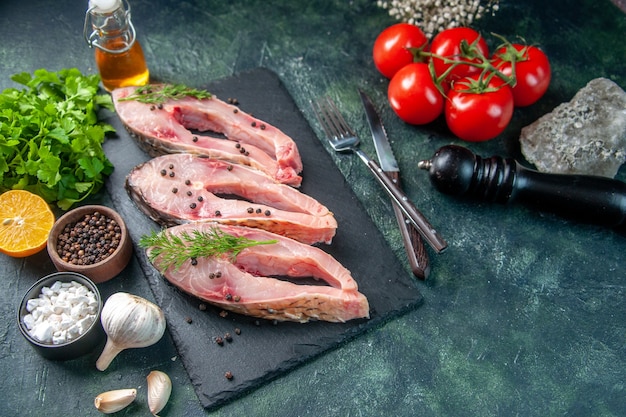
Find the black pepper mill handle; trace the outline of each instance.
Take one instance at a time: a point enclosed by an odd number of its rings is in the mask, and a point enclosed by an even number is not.
[[[454,145],[448,145],[437,150],[431,160],[422,161],[417,165],[422,169],[428,170],[431,182],[438,191],[449,195],[464,196],[484,201],[501,203],[518,202],[574,220],[613,227],[626,226],[626,183],[613,179],[597,176],[553,174],[543,173],[522,166],[513,159],[496,156],[481,158],[465,147]]]

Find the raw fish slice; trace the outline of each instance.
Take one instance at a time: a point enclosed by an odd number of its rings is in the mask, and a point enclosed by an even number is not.
[[[360,318],[369,318],[369,305],[366,297],[358,291],[357,284],[348,270],[330,255],[318,248],[261,230],[245,227],[220,225],[215,223],[192,223],[169,228],[164,232],[180,236],[185,233],[192,234],[194,230],[209,232],[213,228],[217,227],[225,233],[260,241],[277,240],[277,243],[250,247],[241,251],[234,260],[225,255],[219,257],[197,258],[193,263],[188,259],[177,269],[173,267],[163,268],[160,256],[153,260],[153,264],[168,281],[185,292],[227,310],[251,316],[274,320],[304,322],[315,320],[339,322]],[[330,285],[309,285],[296,283],[297,279],[312,277]],[[291,281],[270,276],[291,277]]]
[[[131,197],[139,208],[154,220],[166,226],[199,221],[216,221],[221,223],[257,227],[310,244],[321,242],[330,243],[336,232],[337,223],[332,213],[315,199],[289,186],[278,183],[260,171],[244,166],[190,154],[169,154],[152,159],[134,168],[126,178],[126,187]]]
[[[299,187],[302,179],[299,174],[302,170],[302,164],[296,143],[291,138],[275,127],[251,116],[234,106],[221,101],[216,97],[200,100],[190,96],[179,99],[170,99],[159,105],[124,99],[133,94],[138,87],[124,87],[113,91],[112,95],[116,111],[125,126],[151,156],[180,152],[195,153],[253,167],[266,173],[279,182]],[[203,132],[210,131],[224,135],[229,140],[203,135],[194,134],[190,129]]]

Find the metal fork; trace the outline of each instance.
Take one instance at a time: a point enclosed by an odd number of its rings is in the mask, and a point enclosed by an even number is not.
[[[398,206],[406,217],[416,228],[428,244],[438,253],[443,251],[447,248],[447,244],[425,217],[413,204],[403,192],[359,146],[359,138],[344,119],[341,113],[330,98],[326,97],[319,100],[313,105],[313,109],[319,122],[322,127],[331,146],[336,152],[351,152],[356,154],[367,166],[384,189]]]

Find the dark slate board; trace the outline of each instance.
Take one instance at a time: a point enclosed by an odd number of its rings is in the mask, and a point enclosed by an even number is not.
[[[338,346],[360,333],[390,318],[419,306],[423,300],[413,278],[402,266],[355,196],[350,187],[276,75],[267,69],[256,69],[203,86],[222,99],[237,98],[241,109],[280,128],[297,142],[304,165],[302,191],[316,198],[335,213],[339,227],[332,245],[320,246],[347,267],[370,302],[371,316],[370,320],[357,320],[342,324],[316,322],[304,324],[292,323],[273,323],[230,313],[223,318],[219,310],[209,306],[204,311],[199,308],[201,302],[169,285],[147,261],[142,250],[134,247],[156,301],[164,311],[171,334],[200,401],[206,409],[215,408],[290,370],[315,356]],[[134,242],[159,227],[137,210],[124,190],[124,178],[133,167],[149,158],[126,132],[115,115],[106,120],[117,129],[118,137],[107,140],[104,149],[116,168],[107,185],[114,205],[127,222]],[[234,340],[220,346],[213,340],[230,332]],[[225,378],[226,371],[234,374],[232,381]],[[242,331],[240,335],[235,334],[236,327]]]

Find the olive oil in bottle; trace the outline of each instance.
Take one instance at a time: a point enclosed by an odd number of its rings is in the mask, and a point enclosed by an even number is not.
[[[84,31],[85,38],[90,47],[95,47],[95,59],[104,88],[108,91],[125,86],[139,86],[147,84],[149,80],[149,71],[147,67],[142,48],[136,38],[136,33],[130,17],[130,4],[126,3],[126,8],[121,0],[90,0],[85,20]]]

